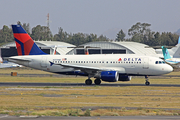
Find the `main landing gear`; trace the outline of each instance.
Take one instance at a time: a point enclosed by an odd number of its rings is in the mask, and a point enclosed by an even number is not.
[[[145,77],[146,80],[145,85],[150,85],[150,84],[147,74]]]
[[[92,80],[91,79],[87,79],[85,82],[86,85],[91,85],[92,84]]]
[[[94,82],[96,85],[100,85],[101,84],[101,80],[97,78],[94,80]]]
[[[92,81],[89,77],[85,82],[86,85],[92,85]],[[100,85],[101,84],[101,80],[97,78],[94,80],[94,82],[96,85]]]

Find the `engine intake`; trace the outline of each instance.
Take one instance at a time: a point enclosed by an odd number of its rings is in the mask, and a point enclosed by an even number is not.
[[[102,71],[101,73],[101,77],[102,81],[111,82],[117,82],[119,78],[119,73],[116,71]]]

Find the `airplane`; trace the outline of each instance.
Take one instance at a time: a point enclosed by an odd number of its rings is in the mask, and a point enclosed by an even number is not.
[[[180,58],[178,58],[170,56],[168,49],[166,47],[162,46],[162,51],[164,58],[165,61],[169,64],[175,68],[179,68],[180,60]]]
[[[18,67],[22,67],[22,65],[16,64],[11,62],[5,61],[4,62],[1,56],[0,59],[0,68],[9,68]]]
[[[150,85],[149,81],[148,76],[156,75],[160,75],[169,73],[173,71],[173,69],[170,65],[166,64],[163,60],[157,57],[148,56],[133,54],[111,54],[81,55],[50,55],[45,53],[36,45],[32,39],[23,28],[19,25],[12,25],[13,34],[14,36],[18,54],[18,56],[9,57],[9,61],[29,67],[54,73],[70,75],[75,75],[88,76],[88,79],[84,81],[86,85],[91,85],[93,80],[89,79],[93,77],[96,78],[93,82],[97,85],[101,85],[101,81],[109,82],[126,81],[130,81],[132,76],[145,76],[145,80],[146,80],[145,84]]]
[[[172,46],[168,46],[172,49],[167,49],[169,52],[170,56],[172,56],[176,58],[180,58],[180,36],[179,36],[177,45],[173,47]],[[160,56],[158,57],[164,58],[163,55],[162,49],[155,49],[155,50],[157,54],[158,55]],[[160,48],[159,45],[158,48]],[[167,47],[166,46],[166,48],[167,48]]]

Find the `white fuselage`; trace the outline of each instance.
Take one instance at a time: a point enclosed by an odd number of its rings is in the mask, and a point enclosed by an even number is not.
[[[99,71],[105,71],[112,70],[116,71],[121,74],[134,75],[157,75],[166,74],[172,71],[173,70],[171,66],[167,64],[163,63],[158,65],[156,61],[164,61],[156,57],[145,56],[141,56],[132,54],[114,54],[110,55],[36,55],[18,56],[10,57],[9,60],[10,61],[26,66],[33,68],[50,72],[59,73],[60,73],[79,70],[84,71],[87,73],[91,73],[95,69],[99,69]],[[55,63],[52,65],[49,63],[51,62]],[[62,65],[66,65],[70,67],[65,67]],[[77,67],[73,67],[75,66],[79,66],[79,68]]]

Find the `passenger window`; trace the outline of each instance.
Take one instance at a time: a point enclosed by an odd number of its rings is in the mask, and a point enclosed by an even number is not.
[[[163,64],[166,64],[164,63],[166,62],[162,61]]]
[[[159,60],[159,64],[162,64],[161,60],[160,62]]]
[[[156,61],[155,64],[158,64],[158,61]]]

